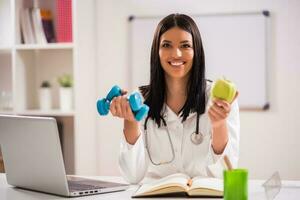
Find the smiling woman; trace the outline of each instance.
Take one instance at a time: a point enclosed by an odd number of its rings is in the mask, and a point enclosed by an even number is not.
[[[194,51],[193,46],[192,36],[190,33],[183,30],[177,27],[175,27],[162,34],[160,41],[159,51],[160,63],[165,73],[165,80],[167,83],[167,94],[172,91],[171,86],[178,87],[173,89],[177,90],[185,91],[185,88],[180,88],[180,86],[184,87],[187,85],[193,62]],[[178,98],[178,96],[174,96],[169,93],[167,101],[168,106],[175,112],[178,113],[183,106],[186,100],[186,95],[184,94],[180,97],[182,97],[180,101],[171,99],[172,96]]]
[[[191,34],[177,27],[174,27],[162,35],[161,38],[159,53],[161,64],[168,78],[169,79],[175,78],[183,79],[181,78],[188,80],[188,75],[192,67],[194,54],[192,36]]]
[[[136,183],[142,180],[144,176],[160,178],[178,172],[185,173],[191,177],[198,176],[213,176],[218,177],[222,176],[223,167],[222,162],[223,156],[227,155],[236,168],[238,158],[239,128],[239,117],[237,101],[230,103],[220,99],[215,99],[210,104],[210,84],[205,77],[205,64],[204,53],[200,33],[193,19],[185,14],[171,14],[160,21],[156,29],[152,43],[150,69],[150,83],[139,88],[145,100],[144,103],[150,107],[147,118],[139,122],[135,120],[124,91],[124,95],[113,99],[110,108],[112,115],[124,119],[124,135],[121,147],[120,158],[120,168],[125,178],[132,183]]]

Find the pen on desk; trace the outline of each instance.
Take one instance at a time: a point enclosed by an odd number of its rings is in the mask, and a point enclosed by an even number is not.
[[[233,168],[231,163],[227,155],[225,155],[224,158],[225,164],[228,170],[232,170]]]

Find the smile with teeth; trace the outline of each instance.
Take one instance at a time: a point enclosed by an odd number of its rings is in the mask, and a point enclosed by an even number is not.
[[[167,62],[172,66],[177,67],[181,66],[185,64],[185,62],[181,61],[169,61],[171,62]]]

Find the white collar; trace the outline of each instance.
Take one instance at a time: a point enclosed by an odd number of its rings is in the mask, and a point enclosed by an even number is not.
[[[164,118],[166,122],[177,121],[182,121],[181,112],[178,116],[166,103],[164,103],[163,108],[163,118]],[[193,112],[192,114],[191,112],[187,118],[188,119],[196,115],[196,112]]]

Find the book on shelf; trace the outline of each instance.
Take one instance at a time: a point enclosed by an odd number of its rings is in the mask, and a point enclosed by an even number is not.
[[[20,11],[20,23],[21,29],[22,43],[27,44],[43,44],[56,42],[55,35],[55,33],[53,25],[53,20],[51,10],[36,8],[21,8]]]
[[[56,0],[56,34],[57,42],[72,42],[72,0]]]
[[[20,18],[21,34],[23,42],[23,43],[28,44],[32,44],[36,43],[35,38],[35,34],[33,30],[32,23],[31,12],[29,8],[21,8],[20,11]]]
[[[45,32],[46,39],[48,43],[52,43],[56,42],[55,35],[55,33],[53,25],[53,19],[51,11],[52,10],[42,9],[40,11],[42,23],[44,34]]]
[[[132,197],[135,198],[141,197],[170,196],[174,197],[178,196],[199,197],[223,197],[223,180],[221,179],[206,177],[201,176],[192,178],[186,175],[181,173],[176,173],[178,174],[173,174],[149,183],[145,183],[140,186],[137,190]]]
[[[47,42],[46,36],[43,28],[41,12],[40,8],[32,8],[31,11],[32,18],[33,28],[35,35],[36,39],[36,43],[41,44],[46,44]]]

